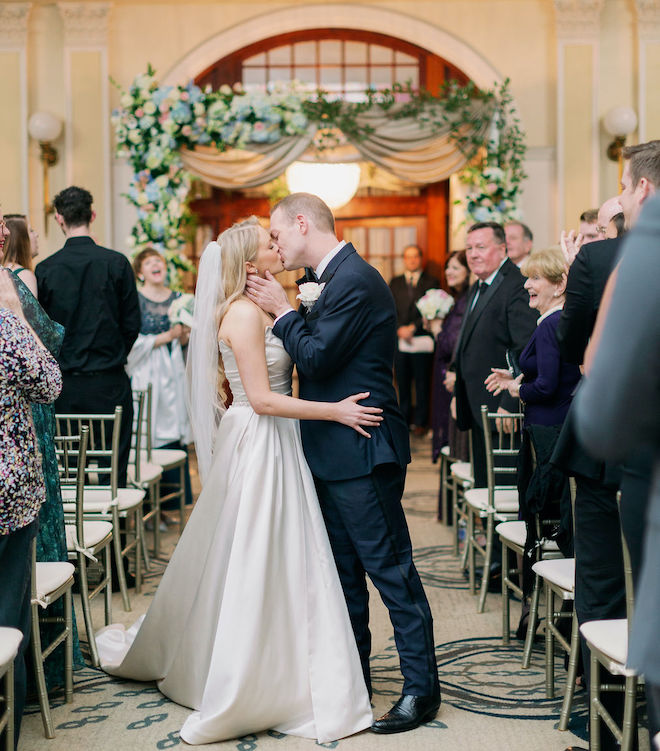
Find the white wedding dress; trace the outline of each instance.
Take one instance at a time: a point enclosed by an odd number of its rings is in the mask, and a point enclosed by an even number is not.
[[[371,725],[372,715],[351,625],[312,479],[302,449],[298,421],[256,414],[248,404],[231,348],[221,343],[221,352],[234,399],[219,425],[212,470],[145,617],[128,630],[113,625],[99,631],[97,643],[103,669],[114,675],[144,681],[157,680],[160,691],[175,702],[195,709],[182,726],[181,737],[190,744],[204,744],[269,729],[328,742],[357,732]],[[271,390],[290,394],[292,364],[278,337],[266,329],[266,354]]]

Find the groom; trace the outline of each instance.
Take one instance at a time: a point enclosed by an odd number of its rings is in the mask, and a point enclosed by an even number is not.
[[[321,199],[306,193],[294,193],[280,201],[271,212],[271,235],[286,270],[308,267],[306,282],[318,279],[320,294],[310,309],[293,310],[282,287],[267,272],[267,278],[248,277],[248,296],[276,318],[273,329],[298,367],[300,398],[319,401],[336,401],[365,390],[371,393],[366,403],[383,408],[383,422],[367,438],[336,422],[301,421],[302,444],[314,479],[352,623],[367,687],[371,696],[369,660],[371,640],[368,624],[368,595],[365,573],[369,576],[389,611],[404,678],[403,694],[391,710],[371,725],[374,732],[393,733],[410,730],[434,718],[441,703],[430,609],[412,558],[412,547],[401,503],[409,454],[408,429],[398,409],[392,381],[392,367],[396,337],[396,314],[392,295],[379,273],[359,256],[353,246],[337,240],[332,212]]]

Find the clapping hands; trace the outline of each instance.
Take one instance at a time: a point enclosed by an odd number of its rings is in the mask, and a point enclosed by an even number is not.
[[[561,248],[567,263],[570,266],[575,259],[583,243],[584,239],[581,233],[576,234],[575,230],[571,230],[567,233],[566,230],[562,230],[560,240]]]

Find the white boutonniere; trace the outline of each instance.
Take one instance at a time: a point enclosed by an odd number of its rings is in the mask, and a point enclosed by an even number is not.
[[[325,287],[325,283],[319,283],[311,281],[313,282],[306,282],[299,285],[299,293],[295,298],[300,300],[307,310],[309,312],[313,307],[315,303],[319,298],[324,287]]]

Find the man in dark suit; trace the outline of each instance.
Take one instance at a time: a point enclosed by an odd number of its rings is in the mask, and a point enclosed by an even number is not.
[[[339,242],[335,234],[333,215],[318,197],[298,192],[282,200],[271,212],[271,234],[286,268],[312,267],[320,282],[319,295],[310,310],[293,311],[282,287],[267,273],[267,279],[248,278],[248,295],[264,309],[277,317],[273,329],[298,367],[300,398],[330,402],[364,390],[370,393],[366,403],[383,408],[383,421],[368,439],[336,423],[301,422],[303,448],[314,478],[357,643],[367,687],[371,693],[369,659],[371,639],[368,626],[368,597],[365,572],[375,585],[389,611],[404,678],[403,694],[394,707],[371,727],[377,733],[392,733],[412,729],[433,718],[441,704],[430,609],[412,558],[412,547],[401,501],[409,455],[408,430],[397,405],[391,374],[396,336],[396,316],[393,298],[381,275],[358,255],[352,245]]]
[[[590,620],[625,617],[625,593],[619,515],[616,499],[617,490],[622,487],[622,509],[634,522],[626,527],[639,537],[639,518],[643,517],[646,500],[638,482],[623,484],[620,466],[593,457],[574,432],[575,411],[572,407],[551,460],[576,480],[575,519],[575,549],[576,567],[575,606],[580,624]],[[617,260],[619,249],[619,240],[605,240],[582,246],[570,268],[567,285],[566,301],[557,332],[560,350],[565,360],[581,364],[593,329],[606,285]],[[660,140],[624,148],[625,163],[621,181],[622,193],[618,196],[628,228],[634,226],[644,203],[660,183]],[[603,702],[618,723],[623,715],[623,695],[604,693]],[[619,747],[613,736],[602,722],[601,748],[605,751]],[[589,680],[589,656],[586,643],[582,641],[582,653],[587,684]],[[636,457],[629,457],[629,478],[644,468],[635,466]]]
[[[423,329],[423,319],[415,303],[429,290],[440,287],[440,280],[423,270],[423,258],[421,249],[414,244],[404,248],[403,255],[405,273],[394,277],[389,284],[396,305],[398,345],[395,356],[395,373],[400,407],[405,419],[417,435],[424,435],[428,421],[431,374],[433,359],[433,337]],[[413,409],[412,398],[413,381],[415,386],[415,404]]]
[[[466,249],[468,265],[478,280],[470,291],[455,353],[456,377],[454,396],[458,427],[463,430],[472,430],[475,487],[486,487],[487,481],[485,447],[480,409],[482,404],[488,405],[489,411],[511,412],[517,410],[518,402],[508,395],[493,396],[487,392],[484,383],[492,368],[507,368],[506,352],[510,351],[516,360],[534,331],[538,313],[529,307],[529,299],[520,270],[507,258],[504,228],[496,222],[473,224],[468,231]]]
[[[660,297],[657,292],[660,272],[660,197],[650,200],[643,211],[639,222],[626,240],[611,304],[593,364],[577,397],[575,405],[577,431],[581,441],[599,459],[615,462],[624,461],[647,446],[652,446],[655,459],[655,480],[649,508],[641,580],[635,591],[635,612],[629,647],[628,664],[645,676],[645,686],[649,703],[649,731],[651,738],[660,732],[660,650],[657,645],[660,626],[660,591],[658,575],[660,567],[660,374],[657,366],[660,361]]]
[[[54,199],[55,218],[66,238],[63,248],[40,263],[36,268],[39,301],[51,318],[65,327],[65,335],[58,359],[63,375],[63,389],[54,407],[58,413],[112,413],[118,404],[123,407],[119,455],[119,486],[125,487],[133,416],[131,385],[124,369],[128,354],[139,332],[141,319],[134,274],[127,258],[121,253],[101,247],[91,237],[90,226],[95,217],[92,194],[81,188],[72,186],[60,192]]]

